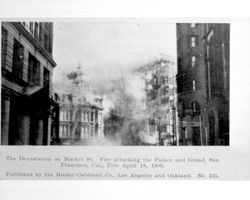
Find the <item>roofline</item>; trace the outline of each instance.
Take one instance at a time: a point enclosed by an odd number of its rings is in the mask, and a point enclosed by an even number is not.
[[[10,22],[10,23],[15,26],[14,27],[18,29],[25,38],[32,44],[33,44],[38,51],[43,56],[50,62],[53,67],[57,66],[56,65],[56,63],[52,57],[52,55],[47,52],[41,45],[41,44],[34,39],[34,38],[25,28],[20,22]]]

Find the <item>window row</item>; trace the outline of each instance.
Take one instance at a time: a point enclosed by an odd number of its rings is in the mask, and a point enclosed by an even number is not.
[[[84,122],[97,122],[98,118],[97,120],[97,117],[96,117],[94,112],[86,111],[85,111],[81,113],[81,121]]]
[[[182,112],[188,114],[199,114],[201,109],[200,106],[199,102],[198,101],[194,101],[190,103],[187,102],[183,102],[182,107]]]
[[[150,125],[149,127],[149,131],[151,136],[155,134],[156,131],[160,131],[162,133],[163,132],[167,133],[171,133],[172,131],[171,125],[162,125],[158,128],[158,125]],[[159,129],[160,127],[160,130],[157,129]]]
[[[91,138],[91,130],[90,126],[81,126],[81,137],[82,139],[86,139]]]
[[[15,78],[23,80],[24,66],[24,47],[18,40],[14,38],[13,52],[12,63],[12,73]],[[41,77],[41,66],[40,62],[36,59],[37,58],[30,53],[28,55],[28,81],[29,85],[33,86],[34,85],[40,85]],[[1,51],[2,59],[2,66],[6,65],[5,60],[6,62],[8,39],[8,31],[2,27],[3,34],[2,35],[2,53]],[[44,66],[43,75],[43,81],[44,87],[48,87],[49,89],[50,81],[50,72]]]
[[[50,38],[50,30],[46,30],[45,26],[46,26],[47,23],[39,22],[22,22],[22,24],[30,33],[44,48],[46,50],[51,53],[52,53],[52,42]]]
[[[40,30],[39,23],[37,22],[22,22],[23,26],[37,39],[39,39],[40,34]]]
[[[166,76],[162,76],[160,82],[160,84],[173,84],[174,82],[174,78],[173,78]]]
[[[70,125],[60,125],[60,137],[70,137],[71,136],[71,132]]]
[[[95,122],[102,123],[102,114],[99,114],[99,121],[98,121],[97,117],[94,112],[91,112],[85,111],[81,113],[81,121],[84,122]],[[69,121],[73,120],[71,114],[72,116],[72,114],[71,110],[61,110],[60,113],[60,120],[63,121]]]
[[[71,111],[69,110],[61,110],[60,113],[60,120],[65,121],[70,121],[71,119]]]

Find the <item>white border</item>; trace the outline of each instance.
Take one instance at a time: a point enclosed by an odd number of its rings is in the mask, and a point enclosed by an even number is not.
[[[4,200],[23,199],[61,199],[125,199],[220,199],[249,199],[249,182],[245,181],[238,182],[218,181],[215,182],[201,181],[118,181],[25,181],[0,181],[0,198]],[[223,0],[213,0],[207,1],[191,0],[187,1],[183,0],[168,1],[160,0],[142,1],[128,0],[124,1],[116,0],[75,0],[71,1],[63,0],[42,0],[36,1],[28,0],[0,0],[0,18],[35,17],[44,18],[59,17],[63,18],[76,17],[136,17],[245,17],[250,15],[248,0],[229,1]]]

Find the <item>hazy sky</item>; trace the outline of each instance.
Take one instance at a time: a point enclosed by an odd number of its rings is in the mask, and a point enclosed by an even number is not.
[[[169,55],[175,63],[176,55],[176,39],[175,24],[157,20],[127,19],[84,19],[84,21],[70,22],[54,22],[54,58],[57,64],[57,65],[54,71],[53,80],[56,81],[60,80],[63,73],[76,69],[80,62],[83,69],[88,75],[89,78],[99,80],[116,76],[121,74],[132,68],[152,61],[160,57],[160,53]]]

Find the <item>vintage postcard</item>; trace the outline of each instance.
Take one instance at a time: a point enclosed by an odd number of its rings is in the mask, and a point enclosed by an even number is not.
[[[249,87],[249,81],[244,80],[244,75],[249,72],[249,61],[247,60],[250,25],[250,19],[208,19],[128,18],[87,18],[42,20],[41,19],[1,20],[1,159],[0,179],[190,179],[194,180],[205,179],[213,180],[224,179],[250,179],[249,129],[245,123],[249,110],[247,103],[249,95],[245,89]]]

